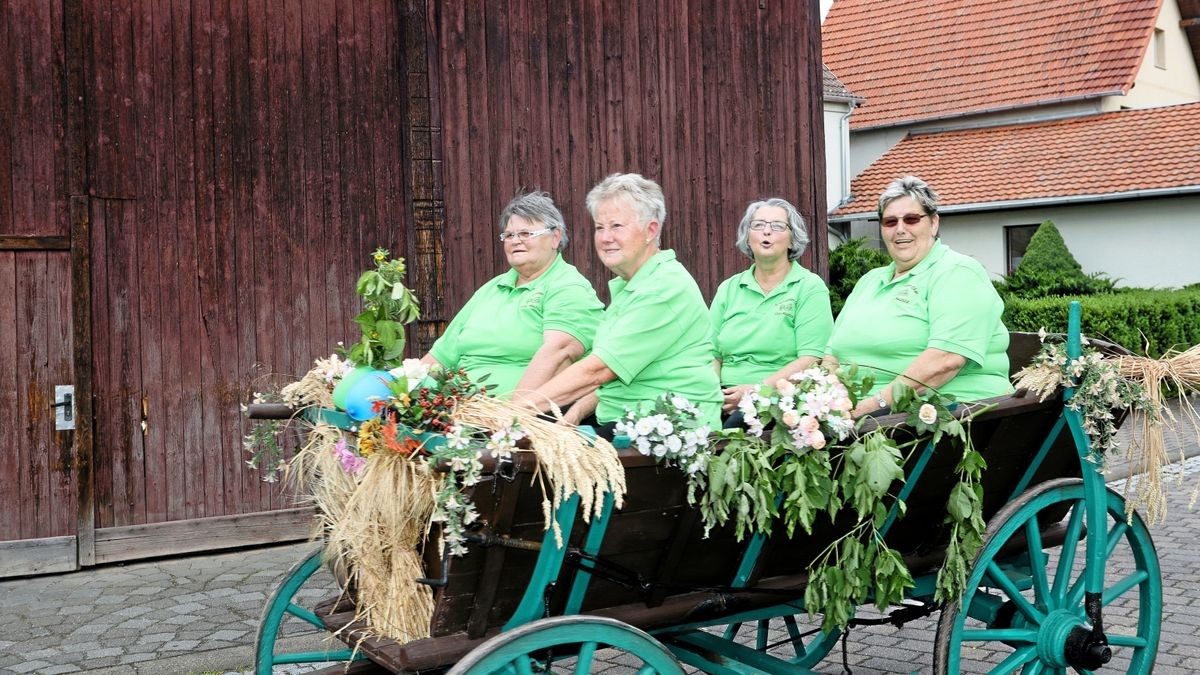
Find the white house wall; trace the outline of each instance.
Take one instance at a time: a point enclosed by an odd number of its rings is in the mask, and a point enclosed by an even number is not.
[[[848,120],[847,115],[850,111],[850,105],[845,103],[826,101],[823,110],[826,168],[827,207],[831,210],[839,204],[849,191],[849,175],[845,168],[848,155]]]
[[[1153,287],[1176,287],[1200,282],[1200,194],[1168,198],[1094,203],[966,214],[943,214],[940,229],[941,238],[951,247],[980,261],[994,278],[1001,278],[1005,270],[1004,226],[1038,224],[1048,219],[1055,223],[1069,249],[1087,273],[1102,272],[1118,280],[1120,286]]]
[[[1105,110],[1115,110],[1123,107],[1140,109],[1200,101],[1200,75],[1184,30],[1180,28],[1181,15],[1175,0],[1164,0],[1155,27],[1162,30],[1165,43],[1165,69],[1155,66],[1153,39],[1148,47],[1133,88],[1128,95],[1111,97],[1105,101]]]

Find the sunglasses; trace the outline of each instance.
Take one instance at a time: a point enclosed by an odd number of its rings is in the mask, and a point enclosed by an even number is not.
[[[894,227],[901,221],[906,225],[915,225],[924,218],[928,217],[928,214],[908,214],[901,217],[890,216],[882,219],[881,224],[884,227]]]

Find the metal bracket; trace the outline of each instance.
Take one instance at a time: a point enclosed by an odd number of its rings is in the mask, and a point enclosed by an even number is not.
[[[74,385],[55,385],[54,402],[51,406],[55,415],[55,429],[59,431],[64,430],[75,430]]]

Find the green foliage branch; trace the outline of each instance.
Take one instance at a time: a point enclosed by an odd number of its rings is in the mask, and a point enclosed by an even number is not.
[[[389,370],[401,364],[406,341],[404,325],[418,319],[420,315],[419,304],[414,295],[402,282],[406,270],[404,259],[391,259],[388,250],[380,248],[371,255],[376,267],[363,272],[356,284],[356,292],[362,299],[365,309],[353,320],[361,327],[362,338],[348,349],[347,357],[357,365],[369,366],[379,370]]]

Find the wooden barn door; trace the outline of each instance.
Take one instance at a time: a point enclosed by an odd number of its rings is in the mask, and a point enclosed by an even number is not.
[[[87,197],[70,197],[82,191],[84,169],[78,153],[69,151],[74,139],[68,119],[74,106],[66,92],[80,81],[67,76],[79,63],[66,57],[65,43],[79,34],[76,28],[67,34],[63,2],[0,2],[0,167],[0,577],[72,570],[80,566],[80,540],[86,546],[91,533],[90,472],[90,392],[87,335],[89,323]]]

